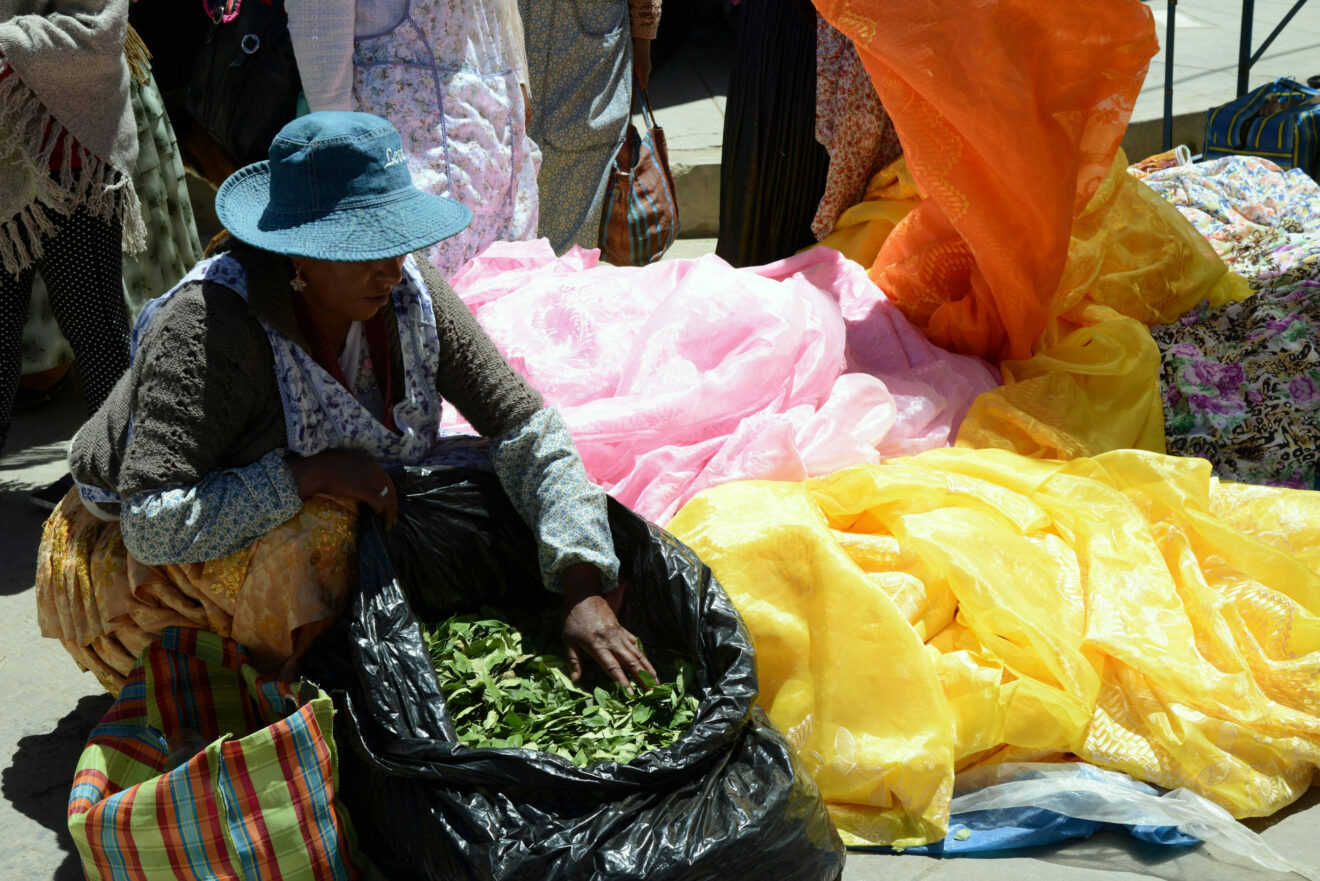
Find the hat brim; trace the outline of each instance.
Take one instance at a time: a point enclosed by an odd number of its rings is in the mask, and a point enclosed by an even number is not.
[[[472,222],[472,212],[459,202],[413,189],[402,196],[385,201],[341,208],[322,214],[287,215],[270,212],[270,162],[262,161],[238,170],[223,183],[216,195],[216,215],[227,232],[246,243],[277,254],[338,262],[359,262],[401,256],[430,246],[465,229]]]

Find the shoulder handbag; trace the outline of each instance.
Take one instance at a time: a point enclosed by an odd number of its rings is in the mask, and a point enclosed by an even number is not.
[[[295,118],[301,84],[282,0],[201,0],[211,24],[194,63],[185,99],[186,109],[229,154],[239,166],[267,159],[271,141],[284,125]]]
[[[601,258],[611,264],[643,266],[658,260],[673,243],[680,229],[679,210],[673,178],[669,168],[664,130],[655,122],[647,91],[636,84],[636,94],[640,101],[646,132],[641,136],[631,121],[610,168],[601,215],[600,240]]]
[[[1315,179],[1320,171],[1320,91],[1286,78],[1279,78],[1223,106],[1208,110],[1203,158],[1210,159],[1233,155],[1252,155],[1266,158],[1283,168],[1299,168]]]

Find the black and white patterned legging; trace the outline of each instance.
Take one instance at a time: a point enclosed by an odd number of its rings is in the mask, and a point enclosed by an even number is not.
[[[89,414],[99,408],[129,364],[130,327],[122,286],[121,224],[118,218],[94,217],[81,207],[68,216],[52,216],[58,231],[43,242],[43,258],[16,276],[0,269],[0,450],[7,436],[22,365],[22,335],[35,272],[39,268],[47,285],[53,315],[74,352]]]

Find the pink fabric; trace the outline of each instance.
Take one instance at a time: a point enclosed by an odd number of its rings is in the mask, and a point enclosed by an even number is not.
[[[564,415],[591,477],[643,516],[663,524],[700,489],[736,479],[800,480],[850,465],[947,445],[975,395],[999,385],[998,373],[981,359],[947,353],[927,341],[879,291],[863,269],[829,248],[816,248],[768,266],[737,270],[713,255],[694,260],[666,260],[643,268],[597,265],[597,252],[576,249],[558,259],[545,240],[493,244],[459,271],[452,284],[506,357]],[[463,428],[460,418],[450,411],[443,422],[447,428]]]

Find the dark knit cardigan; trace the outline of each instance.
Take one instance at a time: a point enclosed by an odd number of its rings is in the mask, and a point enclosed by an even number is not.
[[[289,259],[234,242],[228,253],[245,268],[249,300],[222,285],[200,281],[185,285],[159,309],[140,340],[131,368],[120,380],[100,409],[79,430],[70,446],[70,469],[78,482],[114,492],[125,498],[146,491],[197,484],[212,471],[248,465],[270,452],[288,446],[285,416],[276,376],[274,354],[260,318],[308,348],[294,317],[289,281],[295,273]],[[512,430],[544,406],[539,394],[507,364],[466,306],[422,254],[416,260],[432,299],[441,350],[436,389],[483,435],[494,437]],[[386,310],[397,401],[402,397],[403,372],[396,321],[391,304]]]

